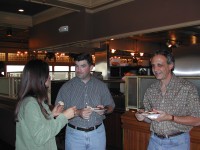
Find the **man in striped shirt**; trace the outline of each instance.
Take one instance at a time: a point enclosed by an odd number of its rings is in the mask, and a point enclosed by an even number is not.
[[[72,106],[76,106],[77,110],[74,118],[70,120],[66,129],[65,149],[70,150],[75,150],[73,149],[82,150],[106,150],[106,139],[105,130],[103,122],[105,118],[105,114],[112,112],[115,106],[115,104],[112,97],[106,84],[91,75],[90,71],[91,72],[93,68],[93,63],[92,58],[90,54],[82,53],[75,58],[75,67],[76,77],[67,82],[63,85],[59,91],[56,99],[56,103],[59,101],[63,101],[65,105],[65,109],[66,109]]]

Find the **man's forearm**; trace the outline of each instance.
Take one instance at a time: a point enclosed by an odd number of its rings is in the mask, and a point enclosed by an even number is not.
[[[200,118],[199,117],[185,116],[174,116],[173,118],[173,122],[186,125],[195,126],[199,126],[200,124]]]

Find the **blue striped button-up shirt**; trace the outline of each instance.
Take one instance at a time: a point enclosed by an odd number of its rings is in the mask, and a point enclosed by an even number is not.
[[[86,84],[79,79],[80,78],[75,77],[69,81],[64,84],[63,85],[59,91],[56,99],[56,103],[59,101],[63,101],[65,104],[65,109],[70,108],[68,107],[76,106],[77,109],[82,109],[87,107],[88,106],[95,107],[98,105],[102,105],[106,106],[111,105],[114,109],[115,105],[113,99],[106,84],[99,80],[94,77],[91,76],[91,78]],[[74,117],[73,119],[69,120],[69,123],[74,125],[75,126],[83,128],[87,128],[92,127],[101,123],[105,117],[104,115],[100,115],[95,112],[92,112],[90,119],[84,119],[80,117]]]

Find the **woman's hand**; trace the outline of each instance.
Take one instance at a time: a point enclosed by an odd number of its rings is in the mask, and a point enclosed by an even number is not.
[[[76,109],[77,111],[76,106],[72,106],[74,107],[71,107],[63,111],[63,113],[67,119],[69,119],[73,118],[76,114]]]
[[[59,104],[58,104],[53,108],[52,113],[54,118],[55,117],[59,115],[61,112],[62,114],[62,112],[64,108],[64,106]]]
[[[92,114],[92,112],[91,108],[85,108],[80,110],[79,109],[78,115],[84,119],[89,119],[91,114]]]

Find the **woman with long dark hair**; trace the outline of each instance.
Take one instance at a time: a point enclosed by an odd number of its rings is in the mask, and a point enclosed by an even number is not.
[[[71,119],[74,115],[76,110],[75,106],[63,111],[63,106],[59,104],[55,106],[52,112],[47,104],[48,98],[48,88],[50,85],[49,67],[47,63],[38,59],[34,59],[36,60],[31,60],[25,65],[21,81],[20,89],[18,95],[18,102],[15,110],[16,132],[16,150],[57,150],[56,142],[55,137],[64,126],[68,123],[68,119]]]

